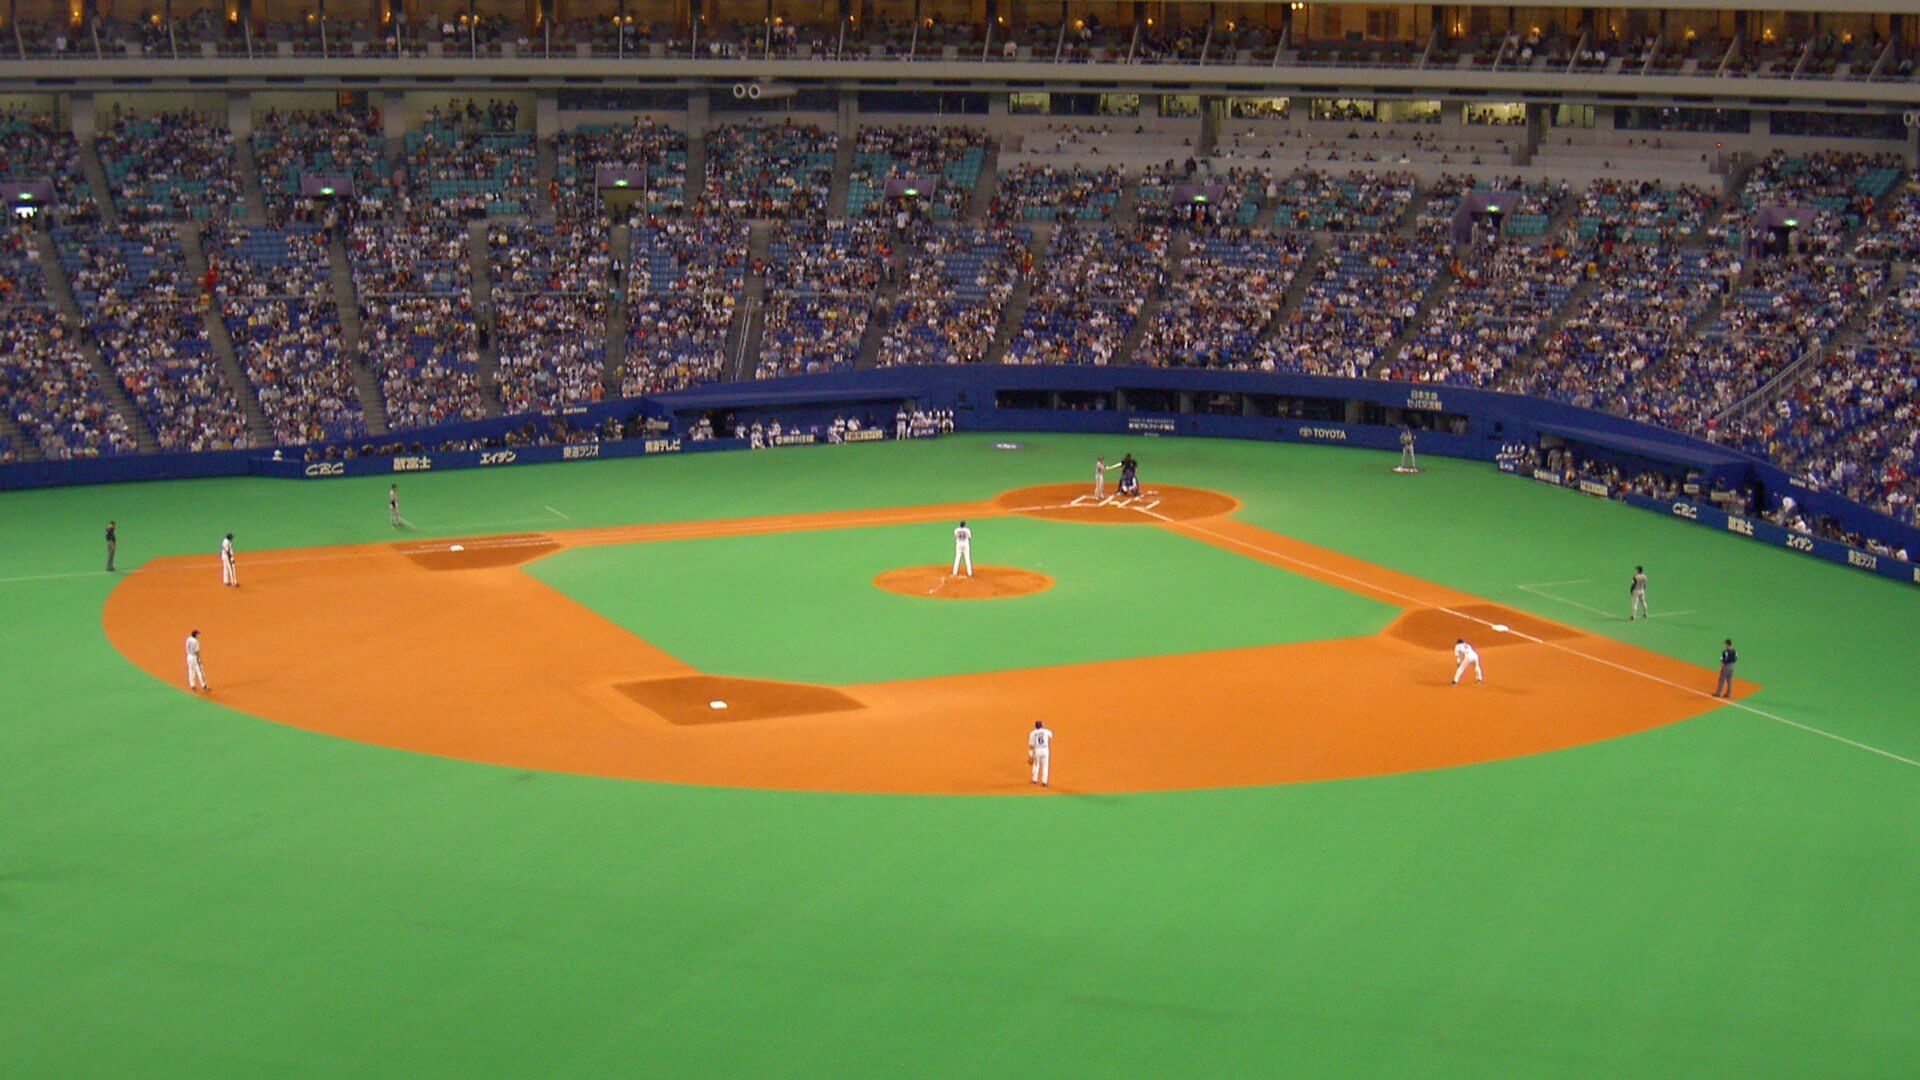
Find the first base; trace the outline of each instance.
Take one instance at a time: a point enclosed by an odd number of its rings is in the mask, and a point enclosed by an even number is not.
[[[460,544],[454,544],[449,547],[449,551],[456,552],[460,552],[465,550],[464,545]]]
[[[720,700],[713,700],[709,702],[709,708],[715,710],[723,710],[728,708],[727,702]]]

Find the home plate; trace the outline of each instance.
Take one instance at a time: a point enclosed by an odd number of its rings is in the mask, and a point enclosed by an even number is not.
[[[720,700],[713,700],[709,702],[709,708],[715,710],[724,710],[728,708],[727,702]]]
[[[465,550],[464,545],[460,544],[452,544],[448,550],[452,552],[461,552]]]
[[[1501,623],[1495,623],[1491,625],[1491,629],[1496,632],[1504,633],[1509,632],[1510,629],[1508,625]]]

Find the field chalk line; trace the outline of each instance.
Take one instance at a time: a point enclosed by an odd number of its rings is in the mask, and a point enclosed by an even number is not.
[[[1507,630],[1514,636],[1696,696],[1712,697],[1720,706],[1735,708],[1772,721],[1918,769],[1920,761],[1755,707],[1735,699],[1722,699],[1682,683],[1511,629]],[[1185,523],[1152,509],[1133,508],[1141,515],[1211,537],[1222,543],[1251,550],[1347,582],[1364,591],[1390,596],[1417,606],[1429,606],[1408,594],[1193,524]],[[384,546],[372,546],[359,550],[340,553],[246,560],[251,566],[374,557],[390,549]],[[1,584],[106,576],[107,570],[1,577]],[[1025,513],[1075,508],[1074,502],[1042,506],[1007,508],[984,506],[971,510],[977,515]],[[911,524],[896,518],[853,519],[835,522],[832,527],[856,527],[862,524]],[[1493,622],[1439,605],[1438,610],[1491,629]],[[1588,579],[1539,584],[1535,589],[1559,585],[1587,583]],[[546,542],[544,538],[529,541],[510,539],[503,546]],[[169,568],[182,572],[201,570],[198,566],[178,565]],[[124,574],[152,572],[156,567],[137,567]],[[750,522],[737,524],[732,531],[744,531]],[[703,527],[698,523],[685,523],[694,530]],[[725,532],[710,532],[706,535],[725,535]],[[763,530],[772,523],[759,524]]]
[[[1555,582],[1532,585],[1520,584],[1515,587],[1534,595],[1578,608],[1601,617],[1620,622],[1622,618],[1615,612],[1611,612],[1545,591],[1547,587],[1555,585],[1587,584],[1588,578],[1580,581]],[[1647,618],[1670,618],[1698,614],[1695,610],[1687,609],[1650,614]]]
[[[1719,705],[1740,709],[1760,717],[1919,769],[1920,761],[1807,724],[1778,715],[1734,699],[1724,699],[1670,679],[1509,628],[1514,636],[1693,695],[1713,698]],[[1212,537],[1220,542],[1252,550],[1333,578],[1349,582],[1362,589],[1402,600],[1418,606],[1432,606],[1455,617],[1491,628],[1494,622],[1440,605],[1426,605],[1411,595],[1260,546],[1187,522],[1182,528]],[[1181,525],[1177,520],[1151,510],[1139,511],[1170,525]]]

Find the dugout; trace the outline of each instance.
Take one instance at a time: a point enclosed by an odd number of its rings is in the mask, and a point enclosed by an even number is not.
[[[1538,446],[1543,456],[1554,450],[1568,450],[1580,460],[1618,468],[1623,474],[1652,473],[1673,477],[1678,486],[1692,493],[1712,491],[1750,491],[1763,500],[1765,492],[1753,472],[1750,459],[1740,454],[1703,445],[1672,443],[1571,425],[1537,424]]]

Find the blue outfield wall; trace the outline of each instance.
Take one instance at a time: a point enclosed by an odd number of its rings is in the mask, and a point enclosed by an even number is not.
[[[866,439],[891,431],[894,411],[903,405],[952,412],[957,430],[1044,431],[1253,439],[1396,450],[1402,418],[1416,422],[1419,453],[1491,461],[1505,445],[1537,445],[1543,437],[1590,448],[1600,457],[1665,465],[1736,489],[1757,484],[1774,496],[1790,494],[1804,510],[1910,551],[1920,551],[1920,531],[1830,492],[1815,491],[1774,464],[1709,442],[1599,411],[1503,393],[1439,385],[1203,369],[969,365],[848,371],[720,385],[568,409],[555,415],[504,417],[339,443],[354,456],[307,462],[304,447],[274,460],[272,451],[142,455],[0,466],[0,489],[248,474],[296,479],[370,475],[741,448],[744,439],[686,439],[690,425],[702,416],[742,422],[777,418],[789,426],[823,425],[839,414],[867,423]],[[1919,581],[1908,563],[1797,534],[1756,519],[1731,518],[1706,502],[1688,503],[1694,514],[1628,495],[1627,502],[1748,535],[1904,580]],[[497,439],[528,429],[550,436],[561,423],[577,429],[637,416],[664,426],[663,437],[479,450],[437,451],[434,443]],[[1425,430],[1437,421],[1457,430]]]
[[[1710,504],[1685,500],[1662,500],[1627,493],[1621,498],[1629,504],[1727,531],[1763,542],[1849,565],[1911,584],[1920,584],[1920,566],[1890,557],[1882,556],[1823,538],[1804,535],[1760,519],[1727,513]]]

